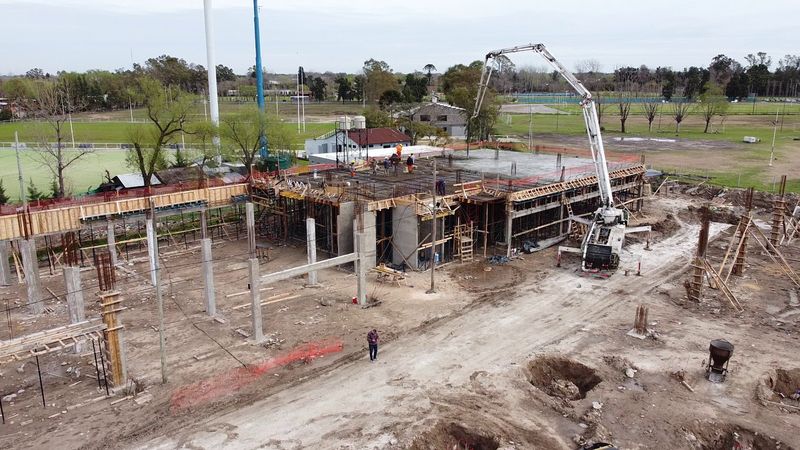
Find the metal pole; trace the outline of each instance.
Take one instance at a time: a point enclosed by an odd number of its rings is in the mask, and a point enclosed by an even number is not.
[[[24,187],[24,180],[21,162],[20,158],[19,145],[18,133],[19,132],[15,131],[15,146],[16,158],[18,169],[18,176],[20,191],[20,198],[23,206],[26,211],[27,209],[27,198]]]
[[[69,114],[68,112],[68,117],[70,129],[71,138],[72,146],[73,149],[76,148],[75,143],[74,133],[72,117],[70,112]]]
[[[107,396],[110,395],[108,386],[108,382],[106,370],[105,365],[103,350],[102,346],[98,344],[100,348],[100,355],[101,365],[103,372],[103,377],[104,383],[106,390]]]
[[[96,340],[92,339],[93,354],[96,366],[96,373],[98,385],[98,389],[102,387],[101,383],[100,374],[100,364],[98,360],[96,347],[95,345],[95,341]],[[98,341],[98,345],[99,347],[99,343]]]
[[[161,276],[160,263],[156,257],[156,264],[155,268],[156,276],[156,294],[158,314],[159,324],[159,340],[160,350],[161,372],[162,384],[167,384],[167,371],[166,362],[164,325],[164,313],[162,292],[161,283]]]
[[[38,355],[35,356],[35,357],[37,365],[37,369],[40,386],[41,393],[42,397],[43,407],[46,407],[45,395],[43,387],[42,374],[41,376],[40,364]]]
[[[778,120],[779,108],[776,112],[775,120],[773,123],[773,134],[771,150],[769,165],[770,167],[773,165],[774,155],[775,144],[777,128]]]
[[[211,119],[212,125],[219,126],[219,121],[218,92],[215,60],[213,38],[212,1],[213,0],[204,0],[204,13],[207,60],[208,95],[210,104]],[[216,147],[219,147],[219,137],[215,134],[212,139]]]
[[[430,288],[426,293],[432,294],[436,293],[435,288],[435,255],[437,231],[436,202],[436,183],[437,179],[436,172],[436,160],[434,157],[433,162],[433,189],[432,193],[433,195],[432,216],[432,234],[431,253]]]
[[[529,143],[528,141],[529,150],[530,152],[533,148],[533,137],[532,133],[533,127],[533,118],[532,103],[529,107],[530,118],[529,119]]]
[[[2,424],[5,424],[5,417],[2,405],[2,396],[0,396],[0,415],[2,418]]]
[[[263,113],[264,109],[264,101],[263,78],[261,54],[260,31],[258,8],[258,0],[253,0],[254,16],[255,44],[256,60],[255,67],[257,87],[257,103],[259,108]]]
[[[297,103],[297,129],[299,135],[301,129],[300,118],[301,111],[300,110],[300,73],[298,69],[297,80],[297,87],[296,91]]]

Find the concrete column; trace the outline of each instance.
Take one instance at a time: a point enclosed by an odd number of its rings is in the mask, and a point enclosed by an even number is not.
[[[250,289],[251,293],[251,308],[253,327],[253,338],[256,343],[263,341],[262,318],[260,300],[260,286],[259,263],[258,258],[249,258]]]
[[[205,309],[208,315],[212,316],[216,315],[216,308],[215,293],[213,271],[212,240],[208,238],[201,239],[201,253],[204,281],[204,300]]]
[[[252,202],[246,202],[246,219],[248,238],[250,257],[255,257],[256,249],[255,222],[254,224],[254,206]]]
[[[158,250],[156,230],[154,220],[151,216],[146,219],[146,225],[147,243],[151,281],[153,285],[157,284],[156,264],[158,257]]]
[[[109,220],[107,223],[107,244],[110,257],[112,265],[116,266],[118,262],[117,256],[117,252],[115,242],[115,226],[113,221]]]
[[[407,262],[409,270],[416,270],[418,262],[417,249],[419,245],[419,223],[414,205],[399,205],[392,209],[393,232],[392,236],[393,250],[393,263],[399,265]]]
[[[38,261],[36,257],[36,252],[35,239],[23,239],[19,241],[19,245],[25,277],[25,281],[27,289],[27,301],[31,313],[36,314],[41,314],[44,310],[44,306],[41,301],[41,285],[38,265]]]
[[[12,283],[12,278],[10,259],[10,250],[8,241],[0,241],[0,286],[10,286]]]
[[[362,213],[363,229],[359,230],[359,231],[364,233],[366,241],[365,242],[364,253],[366,258],[365,263],[368,270],[377,266],[376,247],[376,213],[373,211],[366,211]]]
[[[201,239],[205,239],[208,237],[207,220],[207,210],[203,208],[200,212],[200,223]]]
[[[81,286],[80,267],[64,267],[63,272],[66,289],[66,295],[70,324],[73,324],[85,321],[85,308],[83,292]],[[81,353],[83,350],[83,341],[75,345],[75,353]]]
[[[510,210],[506,209],[506,222],[505,233],[507,248],[507,257],[511,257],[512,242],[513,238],[512,239],[513,225],[513,208]]]
[[[339,212],[336,219],[337,221],[337,238],[338,256],[344,255],[353,252],[354,248],[353,235],[353,224],[355,216],[355,206],[354,202],[345,202],[339,204]]]
[[[356,237],[356,250],[359,258],[355,262],[357,278],[357,300],[359,305],[363,306],[367,304],[366,291],[366,273],[367,269],[366,264],[366,255],[364,249],[367,248],[367,241],[365,233],[358,233]]]
[[[308,264],[316,263],[316,243],[315,222],[315,218],[307,218],[306,222],[307,230],[307,260]],[[313,286],[317,284],[317,271],[312,271],[308,273],[308,284]]]

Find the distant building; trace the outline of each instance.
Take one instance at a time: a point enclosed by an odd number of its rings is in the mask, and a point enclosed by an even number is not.
[[[398,130],[391,128],[368,128],[365,129],[335,130],[317,138],[306,140],[305,151],[308,156],[321,153],[347,152],[351,158],[365,158],[369,148],[393,148],[400,144],[406,146],[410,145],[410,137]]]
[[[446,132],[452,137],[466,137],[466,132],[467,118],[465,109],[439,102],[434,96],[433,101],[424,105],[414,108],[404,113],[404,115],[413,121],[430,125]]]

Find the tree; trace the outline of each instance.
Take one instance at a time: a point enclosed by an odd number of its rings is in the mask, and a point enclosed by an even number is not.
[[[308,81],[310,90],[314,98],[319,102],[325,100],[325,95],[327,84],[322,77],[317,77],[309,76]]]
[[[243,164],[249,174],[256,158],[261,147],[261,143],[260,139],[262,134],[267,132],[268,119],[267,114],[256,108],[250,108],[240,113],[223,117],[220,126],[220,132],[223,138],[231,143],[230,154]],[[276,147],[274,142],[268,141],[271,146]]]
[[[402,92],[405,101],[409,103],[420,102],[427,93],[427,81],[425,77],[419,77],[414,74],[406,74],[405,81]]]
[[[26,78],[35,79],[43,79],[50,76],[48,75],[50,74],[45,75],[45,74],[41,68],[34,68],[29,70],[25,73]]]
[[[189,125],[185,131],[190,137],[192,144],[192,148],[199,151],[196,156],[200,156],[200,168],[204,167],[208,161],[213,159],[217,154],[217,149],[213,142],[215,136],[219,136],[219,128],[210,122],[201,121]]]
[[[687,99],[694,99],[698,94],[702,93],[701,90],[704,84],[704,79],[708,80],[708,71],[692,66],[684,71],[683,75],[685,80],[684,95]]]
[[[158,81],[152,78],[144,76],[137,79],[131,92],[132,97],[145,108],[145,112],[149,123],[145,125],[140,124],[131,126],[128,131],[128,136],[132,146],[126,158],[128,165],[138,170],[144,181],[144,187],[151,187],[151,179],[154,172],[166,166],[166,156],[164,152],[164,147],[173,141],[184,128],[191,105],[191,99],[189,95],[177,88],[167,89]]]
[[[449,68],[440,78],[442,90],[451,104],[465,109],[465,114],[468,119],[467,126],[467,139],[474,137],[485,139],[492,133],[499,113],[499,106],[496,100],[496,91],[488,87],[481,109],[473,120],[472,116],[475,109],[475,99],[477,92],[477,88],[483,69],[483,62],[475,61],[468,65],[458,64]]]
[[[708,133],[710,123],[714,116],[721,115],[725,115],[729,106],[728,100],[723,94],[722,89],[717,83],[709,82],[705,93],[703,93],[700,97],[701,102],[699,106],[700,110],[705,122],[704,133]]]
[[[36,186],[33,182],[32,177],[29,181],[27,188],[27,199],[30,201],[35,201],[40,200],[45,198],[45,196]]]
[[[363,67],[365,79],[365,95],[367,101],[378,101],[386,91],[396,90],[398,87],[398,82],[388,64],[383,61],[378,61],[374,59],[366,60]]]
[[[366,86],[366,77],[363,75],[356,75],[353,80],[352,91],[352,98],[358,101],[362,101],[364,98]]]
[[[403,118],[398,121],[398,125],[403,128],[405,133],[409,136],[412,145],[417,145],[419,139],[425,137],[432,136],[436,136],[437,128],[425,123],[413,121],[409,118]]]
[[[428,63],[430,64],[426,64],[423,68],[423,70],[426,74],[428,87],[432,84],[432,78],[433,74],[437,69],[435,65]]]
[[[631,98],[630,93],[620,93],[617,103],[619,111],[621,127],[621,131],[623,134],[627,132],[625,126],[629,115],[631,107]]]
[[[79,148],[68,151],[65,149],[64,138],[65,129],[69,116],[75,109],[69,92],[70,88],[67,83],[57,82],[59,83],[39,83],[37,88],[33,113],[41,122],[42,126],[38,128],[36,151],[33,156],[49,169],[58,185],[54,197],[63,198],[66,194],[66,186],[65,173],[68,167],[81,158],[93,151],[88,148]],[[55,139],[55,143],[51,143],[51,139]]]
[[[719,54],[713,58],[708,68],[710,75],[710,79],[721,86],[726,86],[729,82],[736,71],[741,68],[740,64],[733,59],[723,54]]]
[[[364,112],[364,115],[366,120],[366,124],[367,128],[377,128],[390,127],[394,126],[394,122],[390,115],[384,111],[377,108],[373,106],[369,106]]]
[[[218,82],[231,81],[236,81],[237,77],[233,70],[233,69],[219,63],[216,67],[216,77]]]
[[[659,107],[659,103],[653,102],[642,103],[642,111],[648,122],[648,132],[652,132],[652,124],[658,112]]]
[[[4,205],[8,203],[10,199],[9,198],[6,193],[2,178],[1,180],[0,178],[0,205]]]
[[[379,106],[381,109],[385,109],[393,104],[403,102],[404,98],[403,94],[399,91],[395,89],[391,89],[384,92],[379,98]]]
[[[601,131],[606,130],[602,124],[602,120],[605,110],[608,107],[607,100],[603,94],[598,93],[593,96],[595,103],[598,121]]]
[[[346,100],[351,100],[353,97],[353,90],[352,85],[350,79],[346,75],[342,74],[335,79],[334,82],[336,86],[337,95],[337,99],[343,102]]]
[[[145,63],[146,71],[151,76],[159,81],[169,89],[179,88],[192,93],[199,93],[206,89],[207,81],[207,70],[202,66],[189,63],[182,59],[168,55],[160,55],[162,56],[147,59]]]
[[[688,115],[691,110],[692,104],[684,101],[677,101],[672,103],[673,116],[676,123],[676,133],[680,133],[680,125],[684,118]]]

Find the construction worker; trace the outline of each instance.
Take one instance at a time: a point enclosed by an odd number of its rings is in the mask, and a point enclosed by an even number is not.
[[[350,162],[349,167],[351,177],[355,177],[355,162],[354,160]]]
[[[383,163],[384,173],[386,175],[388,175],[389,171],[389,166],[390,168],[391,163],[388,157],[384,157]]]
[[[370,361],[374,361],[377,360],[378,346],[379,337],[376,329],[372,329],[367,335],[367,337],[369,348]]]
[[[407,165],[407,172],[409,173],[413,173],[414,165],[414,154],[412,153],[407,159],[406,163]]]
[[[376,158],[370,158],[369,161],[369,165],[371,169],[373,175],[377,174],[376,173],[377,167],[377,161],[374,159]]]
[[[391,155],[390,160],[391,163],[394,169],[394,173],[395,177],[397,175],[398,167],[400,163],[400,158],[397,153]]]
[[[396,154],[399,160],[402,160],[402,152],[403,148],[402,144],[397,144],[396,149]]]

